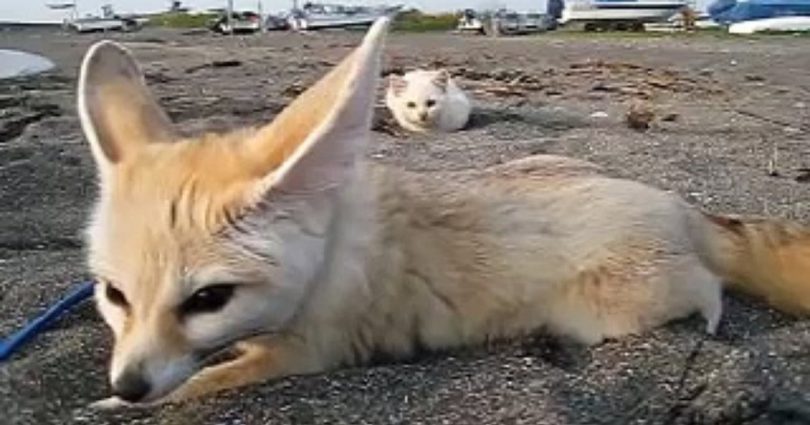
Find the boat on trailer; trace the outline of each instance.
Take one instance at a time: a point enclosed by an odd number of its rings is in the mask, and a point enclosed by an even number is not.
[[[64,10],[70,14],[63,20],[63,28],[80,33],[115,31],[131,31],[139,29],[145,21],[134,16],[123,16],[115,13],[111,4],[106,4],[102,6],[102,16],[89,15],[85,17],[79,17],[77,4],[75,0],[74,1],[61,3],[45,3],[48,8],[54,10]]]
[[[334,28],[369,27],[380,17],[393,15],[401,9],[402,5],[369,7],[365,6],[349,6],[340,4],[307,2],[300,9],[295,4],[288,17],[288,22],[290,27],[295,30],[312,30]]]
[[[565,25],[576,23],[583,23],[586,30],[593,29],[623,29],[644,30],[644,24],[660,22],[665,22],[688,5],[687,0],[566,0],[560,14],[559,23]]]

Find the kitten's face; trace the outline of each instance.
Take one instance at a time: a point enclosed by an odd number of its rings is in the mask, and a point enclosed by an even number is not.
[[[405,119],[421,127],[430,127],[437,121],[446,96],[447,82],[446,74],[442,72],[415,71],[403,77],[396,76],[392,78],[391,87]]]

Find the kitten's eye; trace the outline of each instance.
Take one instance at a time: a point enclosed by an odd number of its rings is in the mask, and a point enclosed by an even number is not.
[[[406,106],[407,106],[407,107],[412,109],[416,107],[416,103],[412,101],[411,101],[409,102],[408,102]]]
[[[129,305],[123,293],[119,290],[108,283],[105,283],[105,296],[111,303],[115,305],[126,309]]]
[[[215,312],[223,308],[230,300],[234,293],[235,285],[229,284],[210,285],[197,291],[183,302],[180,307],[180,314],[183,315],[209,313]]]
[[[436,105],[436,101],[432,99],[426,101],[426,105],[429,109],[430,108]]]

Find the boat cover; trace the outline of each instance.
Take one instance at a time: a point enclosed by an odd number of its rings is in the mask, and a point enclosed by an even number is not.
[[[717,0],[708,6],[707,12],[713,20],[720,23],[731,23],[752,20],[788,16],[810,16],[810,0]]]

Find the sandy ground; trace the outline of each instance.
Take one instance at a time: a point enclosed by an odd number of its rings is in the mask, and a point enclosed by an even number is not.
[[[311,423],[644,424],[810,424],[810,322],[790,319],[757,303],[731,295],[726,298],[726,311],[718,337],[704,337],[700,320],[685,320],[643,335],[584,349],[544,338],[433,355],[405,364],[383,364],[273,382],[201,402],[159,409],[98,414],[85,405],[107,395],[106,364],[111,338],[90,304],[82,307],[0,367],[0,422],[14,424],[73,423],[160,423],[307,424]],[[387,73],[424,65],[448,67],[477,99],[477,109],[470,129],[450,136],[401,136],[380,113],[370,157],[417,170],[481,167],[536,153],[563,154],[595,161],[618,175],[633,178],[673,191],[712,211],[781,216],[810,222],[810,135],[810,39],[789,37],[738,39],[717,36],[653,37],[552,35],[517,39],[492,39],[445,35],[396,35],[392,36],[386,54]],[[86,276],[80,232],[95,191],[94,168],[79,129],[74,106],[74,83],[81,54],[98,37],[20,31],[0,33],[0,48],[16,48],[44,54],[60,65],[56,72],[32,80],[0,82],[0,334],[6,335]],[[267,122],[299,91],[336,62],[359,40],[359,34],[337,32],[308,35],[277,34],[236,39],[151,30],[117,37],[128,43],[143,64],[149,81],[172,117],[190,132]],[[658,118],[647,132],[631,130],[623,123],[626,109],[641,98],[653,108]]]

